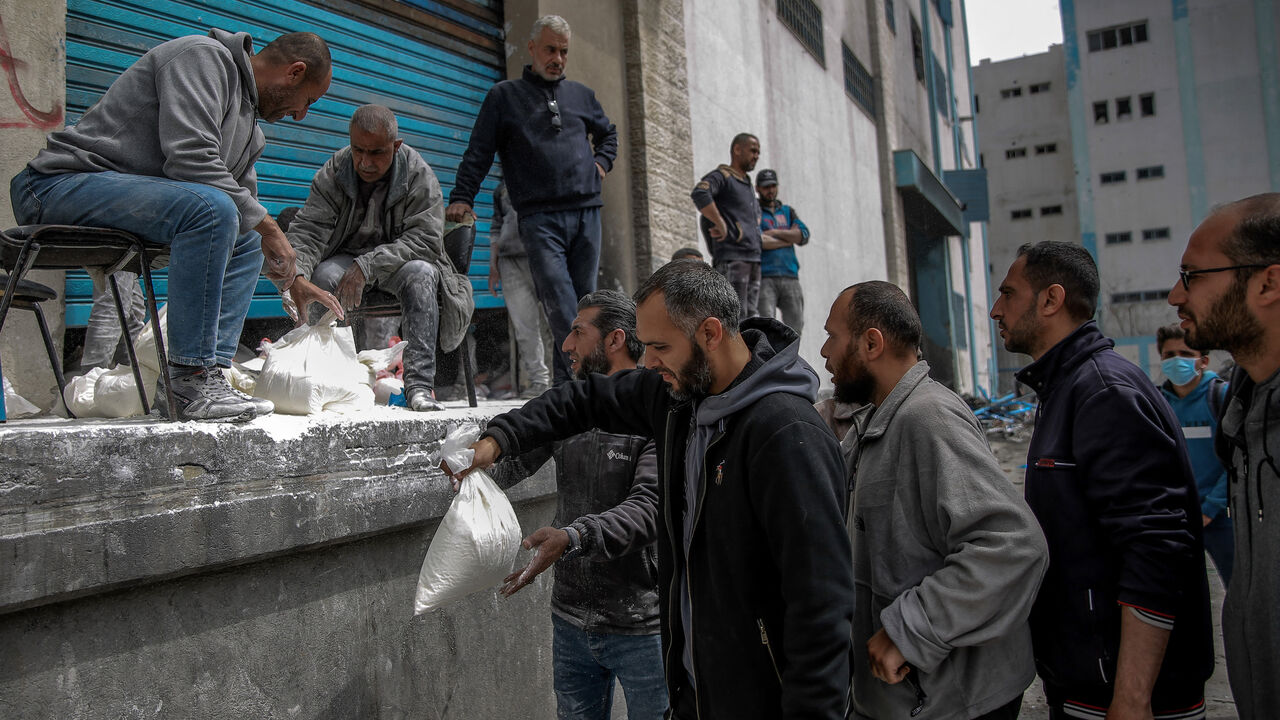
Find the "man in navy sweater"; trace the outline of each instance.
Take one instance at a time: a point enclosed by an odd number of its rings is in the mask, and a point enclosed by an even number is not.
[[[601,239],[600,209],[602,183],[616,156],[618,135],[590,88],[564,79],[570,36],[570,25],[560,16],[548,15],[535,21],[528,47],[532,63],[525,66],[522,78],[500,82],[489,90],[477,117],[444,217],[458,223],[473,211],[472,204],[496,152],[501,161],[511,202],[519,217],[519,233],[528,256],[537,295],[546,312],[557,349],[562,347],[575,317],[578,299],[595,290]],[[565,382],[573,376],[564,352],[553,352],[555,383]]]

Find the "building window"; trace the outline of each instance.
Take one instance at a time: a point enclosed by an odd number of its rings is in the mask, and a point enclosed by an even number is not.
[[[1132,115],[1132,105],[1130,97],[1124,97],[1115,99],[1116,112],[1116,120],[1131,119]]]
[[[874,118],[875,114],[875,93],[873,77],[856,57],[848,45],[842,42],[842,53],[845,89],[848,95]]]
[[[1119,293],[1115,293],[1111,295],[1111,303],[1116,304],[1161,301],[1166,301],[1170,291],[1166,288],[1160,288],[1141,291],[1134,291]]]
[[[1164,177],[1164,169],[1162,165],[1143,167],[1136,169],[1136,179],[1139,180],[1162,178]]]
[[[1155,289],[1151,290],[1143,291],[1143,301],[1151,301],[1166,300],[1169,294],[1169,289]]]
[[[885,7],[886,21],[889,28],[892,33],[896,34],[896,28],[895,7],[894,0],[885,0]]]
[[[1051,86],[1049,82],[1043,82],[1045,83],[1032,84],[1029,89],[1031,94],[1048,93]]]
[[[976,93],[973,97],[973,106],[974,114],[980,114],[980,106],[979,97]]]
[[[979,167],[985,167],[985,163],[984,154],[980,152],[979,157]]]
[[[1108,103],[1105,101],[1100,101],[1093,104],[1095,124],[1104,124],[1109,121],[1108,112]]]
[[[1018,87],[1013,87],[1015,88],[1001,89],[1001,95],[1002,99],[1008,99],[1022,96],[1022,88]]]
[[[1030,209],[1011,210],[1011,219],[1013,220],[1030,219],[1033,215],[1033,211]]]
[[[1013,159],[1026,157],[1027,152],[1026,148],[1014,148],[1006,150],[1006,159]]]
[[[937,111],[942,114],[944,118],[950,119],[951,111],[950,94],[948,90],[948,80],[945,72],[935,56],[932,59],[932,67],[934,75],[934,99]]]
[[[1155,116],[1155,109],[1154,94],[1150,93],[1139,95],[1139,101],[1141,116]]]
[[[1091,31],[1087,33],[1087,44],[1090,52],[1104,51],[1147,41],[1147,25],[1144,21]]]
[[[1142,232],[1142,237],[1144,241],[1161,240],[1170,238],[1170,228],[1166,227],[1145,229]]]
[[[1063,215],[1063,205],[1054,205],[1052,206],[1045,206],[1040,208],[1040,213],[1042,217],[1047,216]]]
[[[909,15],[912,45],[913,59],[915,73],[918,81],[923,83],[925,79],[925,71],[924,54],[921,29],[914,15]]]
[[[1100,176],[1100,183],[1104,185],[1124,182],[1126,178],[1126,171],[1117,171],[1115,172],[1102,173]]]
[[[1125,232],[1105,233],[1105,240],[1106,244],[1111,245],[1132,243],[1132,233],[1127,231]]]
[[[1047,144],[1035,145],[1035,155],[1052,154],[1057,152],[1057,148],[1056,143],[1045,143]]]
[[[805,48],[825,67],[822,9],[812,0],[777,0],[777,13],[783,24],[789,28]]]

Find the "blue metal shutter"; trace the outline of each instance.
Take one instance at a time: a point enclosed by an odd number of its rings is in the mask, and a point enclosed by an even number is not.
[[[148,49],[174,37],[207,33],[212,27],[251,33],[257,50],[279,34],[301,30],[316,32],[330,45],[335,73],[329,93],[314,105],[303,122],[261,123],[268,144],[257,165],[260,199],[272,214],[305,202],[313,175],[331,154],[348,143],[347,126],[354,108],[367,103],[387,104],[398,116],[401,137],[424,156],[439,178],[447,198],[482,100],[491,85],[505,77],[500,11],[492,0],[407,0],[401,14],[344,0],[320,0],[320,5],[295,0],[67,0],[67,123],[74,123],[100,97],[113,80]],[[488,294],[488,224],[492,214],[492,194],[500,178],[497,165],[476,198],[477,242],[470,269],[477,307],[502,307],[502,300]],[[87,322],[91,287],[84,273],[68,273],[67,326],[82,326]],[[265,278],[261,279],[249,317],[283,316],[278,296]]]

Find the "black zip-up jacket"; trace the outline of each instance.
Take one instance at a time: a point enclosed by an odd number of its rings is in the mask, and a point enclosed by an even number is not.
[[[520,217],[536,213],[600,207],[602,182],[595,164],[610,172],[617,150],[617,132],[589,87],[569,80],[546,81],[526,66],[521,78],[499,82],[488,91],[477,117],[450,196],[450,202],[472,203],[492,164],[495,151],[501,161],[511,202]],[[557,130],[549,104],[554,99],[561,126]]]
[[[794,393],[772,392],[731,416],[710,443],[702,461],[704,478],[687,568],[682,548],[686,448],[692,424],[692,403],[672,400],[659,373],[638,369],[564,384],[491,421],[487,431],[507,454],[596,426],[619,433],[652,435],[658,443],[660,513],[658,533],[662,634],[668,688],[674,701],[688,690],[683,663],[684,630],[681,624],[678,577],[686,576],[690,585],[697,710],[702,720],[756,718],[843,718],[848,691],[853,591],[851,554],[843,517],[845,493],[843,464],[834,437],[808,401]],[[743,323],[743,336],[758,359],[767,359],[799,339],[776,320],[756,318]]]
[[[657,532],[657,464],[655,444],[646,437],[609,433],[593,429],[560,442],[542,445],[522,455],[507,458],[492,467],[489,474],[504,490],[529,476],[555,455],[557,483],[556,527],[570,525],[578,535],[580,551],[576,556],[557,561],[551,601],[553,612],[587,632],[632,635],[651,635],[659,633],[657,560],[654,542]]]
[[[1027,460],[1026,499],[1041,524],[1050,547],[1050,563],[1030,618],[1038,673],[1051,685],[1092,695],[1114,684],[1123,605],[1131,606],[1155,618],[1173,621],[1172,633],[1153,695],[1158,708],[1162,697],[1187,698],[1212,674],[1214,655],[1198,496],[1179,421],[1147,375],[1112,349],[1114,345],[1090,320],[1016,375],[1018,380],[1038,392],[1040,406]]]

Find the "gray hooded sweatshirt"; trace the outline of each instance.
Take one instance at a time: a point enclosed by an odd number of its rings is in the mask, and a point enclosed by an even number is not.
[[[254,164],[265,147],[265,137],[256,122],[258,95],[251,64],[252,39],[246,32],[232,34],[214,28],[207,37],[189,36],[167,41],[147,52],[113,82],[105,94],[75,125],[49,135],[47,145],[29,165],[32,170],[45,175],[111,171],[204,184],[227,192],[240,212],[240,233],[254,229],[268,214],[257,200],[257,180]]]
[[[854,414],[854,424],[842,444],[853,493],[849,522],[854,564],[855,606],[853,625],[853,717],[966,720],[999,708],[1020,696],[1035,676],[1028,617],[1048,563],[1048,547],[1038,523],[1021,495],[1004,475],[969,407],[953,392],[928,377],[929,365],[919,361],[904,375],[879,407],[867,405]],[[883,627],[911,668],[912,681],[889,685],[872,676],[866,642]]]
[[[703,468],[706,451],[716,434],[724,431],[727,420],[734,414],[770,394],[779,392],[790,393],[814,403],[819,385],[817,374],[811,366],[799,356],[799,337],[792,332],[779,338],[764,336],[751,348],[752,357],[731,385],[722,393],[696,400],[693,421],[695,426],[689,436],[686,458],[686,505],[683,517],[683,550],[687,563],[694,531],[697,499],[704,481]],[[692,687],[693,681],[691,605],[687,581],[681,578],[681,610],[685,635],[683,662]]]

